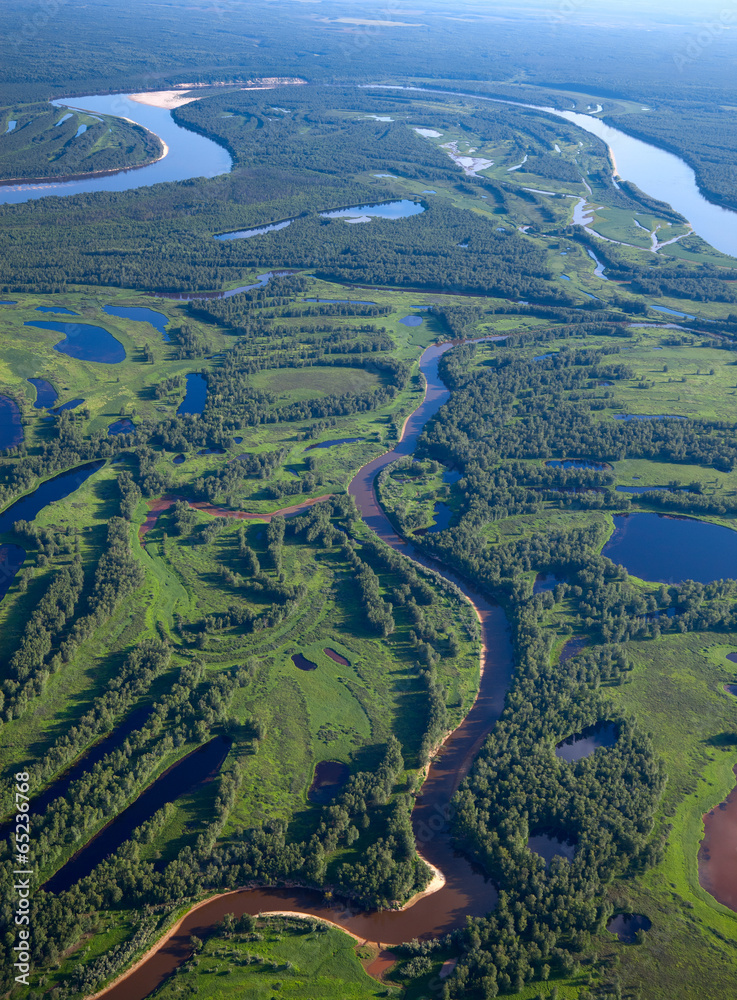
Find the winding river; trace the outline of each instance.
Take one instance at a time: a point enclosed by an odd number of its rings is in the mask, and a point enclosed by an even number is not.
[[[737,212],[718,205],[706,199],[699,189],[694,170],[684,161],[674,154],[647,143],[609,125],[593,115],[489,97],[476,93],[466,93],[419,87],[403,87],[384,85],[371,85],[370,89],[404,90],[469,98],[524,108],[553,115],[564,119],[601,139],[608,147],[615,163],[616,173],[621,179],[635,183],[640,190],[654,198],[667,203],[690,222],[695,232],[715,248],[730,256],[737,256]]]
[[[438,373],[439,360],[452,344],[431,345],[421,356],[420,367],[427,385],[423,402],[407,419],[398,446],[361,468],[348,487],[366,524],[383,540],[408,557],[439,572],[461,590],[474,607],[482,628],[482,673],[477,699],[461,725],[448,737],[430,767],[411,817],[419,853],[442,875],[426,893],[420,894],[402,910],[365,912],[346,903],[326,899],[320,891],[296,888],[240,889],[211,898],[196,906],[128,973],[98,995],[109,1000],[143,1000],[191,954],[190,936],[205,937],[228,912],[235,915],[289,912],[326,920],[362,940],[373,942],[384,948],[416,938],[434,937],[463,926],[467,915],[481,916],[493,908],[498,894],[482,871],[454,848],[450,839],[451,799],[500,714],[512,675],[513,657],[506,619],[501,608],[470,588],[463,579],[436,565],[399,537],[376,500],[375,483],[380,471],[400,457],[412,454],[425,424],[450,396]]]
[[[232,167],[232,159],[226,149],[214,141],[182,127],[175,123],[169,110],[141,104],[133,101],[126,94],[113,94],[61,99],[51,102],[58,107],[67,107],[126,119],[142,126],[158,136],[165,145],[165,155],[154,162],[140,167],[133,167],[109,174],[91,175],[72,180],[58,180],[35,183],[0,185],[0,204],[20,203],[48,196],[61,196],[100,191],[124,191],[163,182],[182,181],[201,176],[210,177],[229,172]]]

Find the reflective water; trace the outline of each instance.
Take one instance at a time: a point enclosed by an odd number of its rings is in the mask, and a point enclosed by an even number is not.
[[[17,447],[24,441],[24,435],[20,410],[14,399],[4,395],[0,395],[0,450]]]
[[[126,353],[122,344],[106,329],[88,324],[41,321],[26,321],[24,325],[55,331],[64,334],[64,339],[53,346],[55,350],[76,359],[107,364],[117,364],[126,359]]]
[[[343,218],[356,219],[364,217],[389,219],[393,220],[410,217],[422,213],[426,210],[420,203],[406,199],[400,201],[356,206],[320,213],[321,217],[328,218]]]
[[[135,424],[128,418],[123,418],[108,426],[108,436],[114,436],[126,434],[130,434],[135,432]]]
[[[401,319],[400,323],[409,327],[417,327],[421,326],[423,322],[423,318],[419,316],[410,315]]]
[[[44,313],[60,314],[76,316],[81,314],[60,306],[37,306],[35,310]]]
[[[241,293],[258,289],[267,285],[271,278],[287,276],[294,272],[286,270],[287,271],[278,271],[268,272],[259,276],[256,282],[251,284],[234,288],[229,290],[217,292],[177,293],[161,293],[159,297],[181,301],[214,300],[228,298]]]
[[[704,837],[700,845],[698,856],[698,872],[700,885],[718,901],[737,913],[737,787],[735,787],[723,802],[717,805],[704,816]]]
[[[205,408],[207,397],[207,381],[205,377],[198,373],[190,373],[186,375],[186,393],[184,398],[177,410],[177,415],[194,414],[201,414]]]
[[[367,306],[377,305],[377,303],[372,301],[362,300],[336,299],[314,298],[306,298],[301,301],[313,303],[332,304],[366,305]]]
[[[275,231],[281,230],[289,226],[295,219],[289,219],[281,222],[250,229],[230,232],[216,235],[213,238],[220,241],[225,241],[239,239],[245,239]]]
[[[335,662],[343,666],[350,666],[349,660],[331,648],[325,647],[323,651],[327,656]]]
[[[100,460],[67,471],[43,483],[31,493],[21,498],[0,514],[0,534],[11,530],[15,521],[20,520],[32,521],[39,512],[50,503],[64,499],[79,488],[86,480],[104,465],[104,461]]]
[[[74,398],[54,408],[51,412],[57,415],[66,410],[74,409],[86,401],[82,398]]]
[[[170,111],[133,102],[124,94],[70,98],[52,102],[57,107],[72,107],[101,114],[127,118],[156,134],[168,146],[168,152],[163,158],[147,166],[125,170],[109,175],[100,175],[80,180],[0,186],[0,203],[17,203],[52,195],[65,195],[99,191],[124,191],[162,182],[181,181],[200,176],[210,177],[229,172],[233,166],[230,154],[214,141],[175,124]]]
[[[136,800],[105,827],[44,884],[43,888],[48,892],[55,893],[63,892],[87,875],[102,861],[128,840],[135,829],[150,819],[165,804],[193,791],[217,773],[226,757],[230,747],[230,741],[223,737],[217,737],[194,751],[168,769],[141,794]]]
[[[651,921],[644,915],[634,914],[618,914],[609,921],[606,926],[607,931],[616,935],[621,942],[628,944],[634,944],[637,939],[637,931],[648,931],[652,925]]]
[[[563,111],[548,107],[494,99],[478,94],[462,95],[452,91],[432,90],[428,88],[375,85],[371,89],[401,89],[446,94],[454,98],[469,96],[474,99],[525,107],[563,118],[602,139],[612,151],[618,175],[623,179],[634,183],[643,192],[669,204],[690,222],[695,232],[715,248],[733,256],[737,256],[737,213],[708,201],[700,192],[693,169],[684,161],[673,154],[642,141],[604,123],[601,119],[572,111]]]
[[[616,724],[612,723],[601,722],[557,744],[555,751],[557,757],[568,762],[574,762],[591,755],[596,749],[614,746],[618,737],[618,728]]]
[[[346,764],[336,761],[322,761],[317,764],[313,780],[307,794],[308,800],[320,804],[326,804],[331,802],[335,796],[346,784],[350,776],[350,770]]]
[[[150,309],[142,307],[125,307],[106,305],[102,308],[106,314],[120,318],[124,318],[139,322],[146,322],[153,326],[163,337],[164,342],[170,342],[170,338],[166,331],[166,326],[170,322],[167,316],[160,312]]]
[[[695,320],[696,316],[674,310],[661,306],[651,304],[650,308],[655,311],[685,319],[691,320]]]
[[[30,378],[26,380],[36,388],[36,400],[33,407],[37,409],[49,408],[53,406],[58,397],[57,392],[49,382],[43,379],[37,378]]]
[[[307,658],[301,653],[295,653],[291,658],[293,662],[300,670],[307,671],[312,671],[317,669],[317,664]]]
[[[575,857],[576,845],[567,841],[561,840],[554,836],[545,833],[541,833],[529,837],[527,845],[528,849],[543,858],[547,867],[556,856],[571,862]]]
[[[613,419],[623,421],[646,420],[664,420],[668,419],[683,420],[687,418],[679,415],[671,415],[663,414],[659,415],[637,414],[615,414]]]
[[[653,513],[614,515],[615,531],[603,549],[603,554],[617,563],[624,565],[629,572],[643,579],[674,584],[687,579],[705,583],[720,579],[731,579],[737,577],[737,532],[728,528],[689,518],[682,518]]]

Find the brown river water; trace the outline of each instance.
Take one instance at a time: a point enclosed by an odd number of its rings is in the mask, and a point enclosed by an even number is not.
[[[376,500],[375,481],[382,468],[413,452],[423,427],[450,396],[438,375],[438,360],[452,344],[433,345],[424,352],[420,364],[427,386],[424,402],[409,416],[396,448],[361,468],[348,487],[366,524],[387,543],[410,558],[433,569],[458,586],[473,605],[482,627],[482,671],[478,698],[462,723],[446,740],[429,769],[411,816],[418,849],[423,858],[442,874],[443,886],[420,895],[402,910],[364,911],[345,901],[339,902],[316,890],[296,888],[245,888],[208,899],[189,912],[129,973],[96,996],[112,1000],[143,1000],[191,954],[190,936],[206,937],[225,915],[261,914],[290,912],[329,921],[363,941],[373,942],[384,948],[416,938],[434,937],[463,926],[467,915],[480,916],[493,909],[497,896],[494,886],[477,866],[453,847],[450,837],[451,799],[502,710],[512,674],[513,656],[506,618],[501,608],[469,587],[465,581],[425,557],[398,536]],[[152,521],[164,507],[152,511]]]

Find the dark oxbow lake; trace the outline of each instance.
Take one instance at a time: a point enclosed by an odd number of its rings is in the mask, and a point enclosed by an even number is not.
[[[24,435],[20,410],[14,399],[4,395],[0,395],[0,450],[17,447],[24,441]]]
[[[615,531],[603,550],[603,555],[624,566],[631,574],[646,580],[675,584],[689,579],[702,583],[737,577],[737,531],[695,519],[651,513],[614,515]]]
[[[67,471],[43,483],[34,491],[16,501],[0,515],[0,534],[11,530],[16,520],[33,520],[42,509],[52,502],[64,499],[79,488],[89,477],[105,465],[104,460],[98,460]]]

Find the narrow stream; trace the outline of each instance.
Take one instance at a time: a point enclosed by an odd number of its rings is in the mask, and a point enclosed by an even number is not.
[[[450,835],[451,799],[500,714],[512,678],[513,654],[506,619],[501,608],[471,589],[463,579],[433,563],[398,536],[376,500],[375,481],[381,470],[401,457],[413,453],[423,427],[451,395],[437,374],[439,360],[452,344],[431,345],[423,354],[419,365],[427,383],[424,401],[408,418],[397,448],[371,461],[356,474],[349,487],[365,523],[383,540],[414,561],[434,569],[459,587],[473,605],[482,626],[482,674],[477,700],[460,726],[450,736],[431,765],[411,817],[417,845],[422,857],[443,874],[444,886],[418,898],[406,909],[367,912],[342,901],[328,900],[317,890],[286,888],[242,889],[211,898],[189,912],[163,941],[156,945],[132,971],[99,995],[107,1000],[143,1000],[191,954],[190,938],[207,936],[227,912],[236,915],[290,912],[327,920],[361,939],[389,947],[415,938],[435,937],[463,926],[467,915],[480,916],[492,909],[498,896],[493,885],[475,865],[453,848]]]

